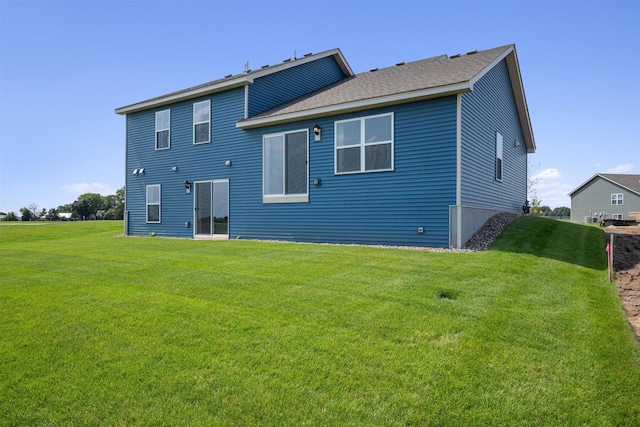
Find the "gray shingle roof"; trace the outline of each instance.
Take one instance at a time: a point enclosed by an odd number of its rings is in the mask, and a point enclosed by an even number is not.
[[[311,110],[319,108],[408,93],[469,82],[514,45],[508,45],[456,57],[439,56],[358,74],[312,93],[254,116],[249,119],[262,118]]]
[[[630,174],[597,174],[606,179],[635,192],[640,195],[640,175]]]

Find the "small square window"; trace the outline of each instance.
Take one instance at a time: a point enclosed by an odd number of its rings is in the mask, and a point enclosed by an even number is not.
[[[611,195],[611,205],[623,205],[623,193],[614,193],[612,194]]]
[[[394,117],[392,113],[346,120],[335,122],[335,174],[393,170],[394,165],[393,156],[394,141],[393,130]]]

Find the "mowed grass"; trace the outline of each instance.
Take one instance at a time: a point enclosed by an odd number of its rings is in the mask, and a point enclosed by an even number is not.
[[[196,241],[175,239],[119,237],[121,222],[0,224],[0,425],[239,425],[310,426],[319,425],[494,425],[525,426],[574,425],[623,426],[640,425],[640,352],[622,311],[614,286],[608,282],[602,233],[597,228],[536,218],[525,218],[511,225],[489,251],[478,253],[436,253],[398,249],[242,241]]]

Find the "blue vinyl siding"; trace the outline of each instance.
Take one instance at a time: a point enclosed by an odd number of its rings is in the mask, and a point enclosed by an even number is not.
[[[230,179],[230,184],[234,181],[233,172],[239,170],[224,166],[225,160],[234,160],[234,166],[242,167],[242,161],[237,155],[243,151],[237,144],[237,134],[243,132],[235,128],[235,122],[243,118],[244,110],[244,90],[239,88],[205,97],[199,98],[170,105],[171,113],[171,149],[159,151],[154,150],[155,109],[127,115],[126,208],[129,213],[129,235],[147,235],[152,232],[159,236],[193,237],[194,181],[221,179]],[[211,98],[211,143],[193,145],[193,103],[200,101]],[[145,213],[145,187],[153,184],[161,184],[161,223],[147,224]],[[133,169],[145,167],[145,174],[141,176],[132,175]],[[186,193],[183,183],[186,179],[192,184],[191,194]],[[178,172],[171,172],[174,166],[178,168]],[[190,227],[184,225],[188,220]]]
[[[445,247],[449,245],[448,206],[455,204],[456,160],[456,100],[454,96],[337,116],[249,130],[235,129],[235,122],[243,117],[243,88],[211,96],[212,120],[212,140],[210,144],[192,145],[192,104],[203,98],[171,105],[171,149],[159,152],[154,150],[154,109],[127,116],[127,209],[129,213],[129,234],[134,235],[148,235],[151,231],[160,236],[193,237],[193,193],[186,194],[183,185],[185,179],[190,182],[217,179],[230,179],[230,212],[229,233],[231,238],[270,239],[322,242],[400,245],[435,246]],[[341,175],[334,175],[334,121],[394,111],[395,124],[394,159],[394,171]],[[262,204],[262,135],[267,134],[309,128],[309,202],[300,203]],[[151,184],[160,184],[162,188],[161,224],[145,223],[145,187]],[[322,127],[322,141],[313,141],[312,126],[317,123]],[[132,176],[132,169],[145,167],[145,176]],[[314,178],[321,178],[321,186],[314,186]],[[232,167],[224,167],[225,160],[231,160]],[[425,234],[418,234],[417,227],[424,227]],[[178,173],[170,171],[173,166],[178,166]],[[185,228],[184,221],[190,221],[191,227]]]
[[[430,246],[448,247],[448,206],[455,203],[456,160],[456,97],[448,97],[309,121],[268,127],[248,131],[243,146],[252,147],[244,151],[252,156],[242,156],[246,163],[241,182],[232,187],[235,192],[231,197],[231,235],[254,239],[274,239],[319,242]],[[262,204],[262,158],[261,145],[262,135],[306,128],[310,130],[316,122],[322,129],[322,141],[309,141],[309,203]],[[334,175],[334,121],[390,112],[395,113],[395,160],[394,171],[341,175]],[[321,187],[313,185],[316,178],[322,179]],[[425,233],[419,235],[417,227],[424,227]]]
[[[471,206],[519,212],[527,197],[527,155],[506,64],[504,59],[474,84],[473,92],[462,94],[462,124],[461,135],[462,139],[461,204],[465,206]],[[498,183],[495,178],[495,155],[496,131],[503,135],[503,181]],[[515,147],[515,141],[520,143],[519,147]]]
[[[256,79],[253,84],[249,86],[249,100],[248,113],[250,117],[280,104],[311,92],[346,77],[333,57],[330,56],[307,63]]]

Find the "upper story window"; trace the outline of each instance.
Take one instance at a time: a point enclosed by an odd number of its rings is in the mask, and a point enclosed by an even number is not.
[[[495,179],[500,182],[502,181],[503,177],[503,137],[500,133],[496,132],[496,159]]]
[[[612,194],[611,195],[611,205],[623,205],[623,193],[614,193]]]
[[[340,121],[335,122],[335,174],[393,170],[394,164],[394,113],[385,114]]]
[[[206,143],[210,142],[210,100],[198,102],[193,104],[193,126],[194,144]]]
[[[170,148],[170,110],[163,110],[155,113],[155,120],[156,150],[166,149]]]
[[[263,203],[308,202],[308,130],[301,130],[292,132],[267,135],[263,136]]]
[[[150,185],[146,186],[146,222],[151,223],[160,223],[160,215],[161,187],[158,183],[157,185]]]

